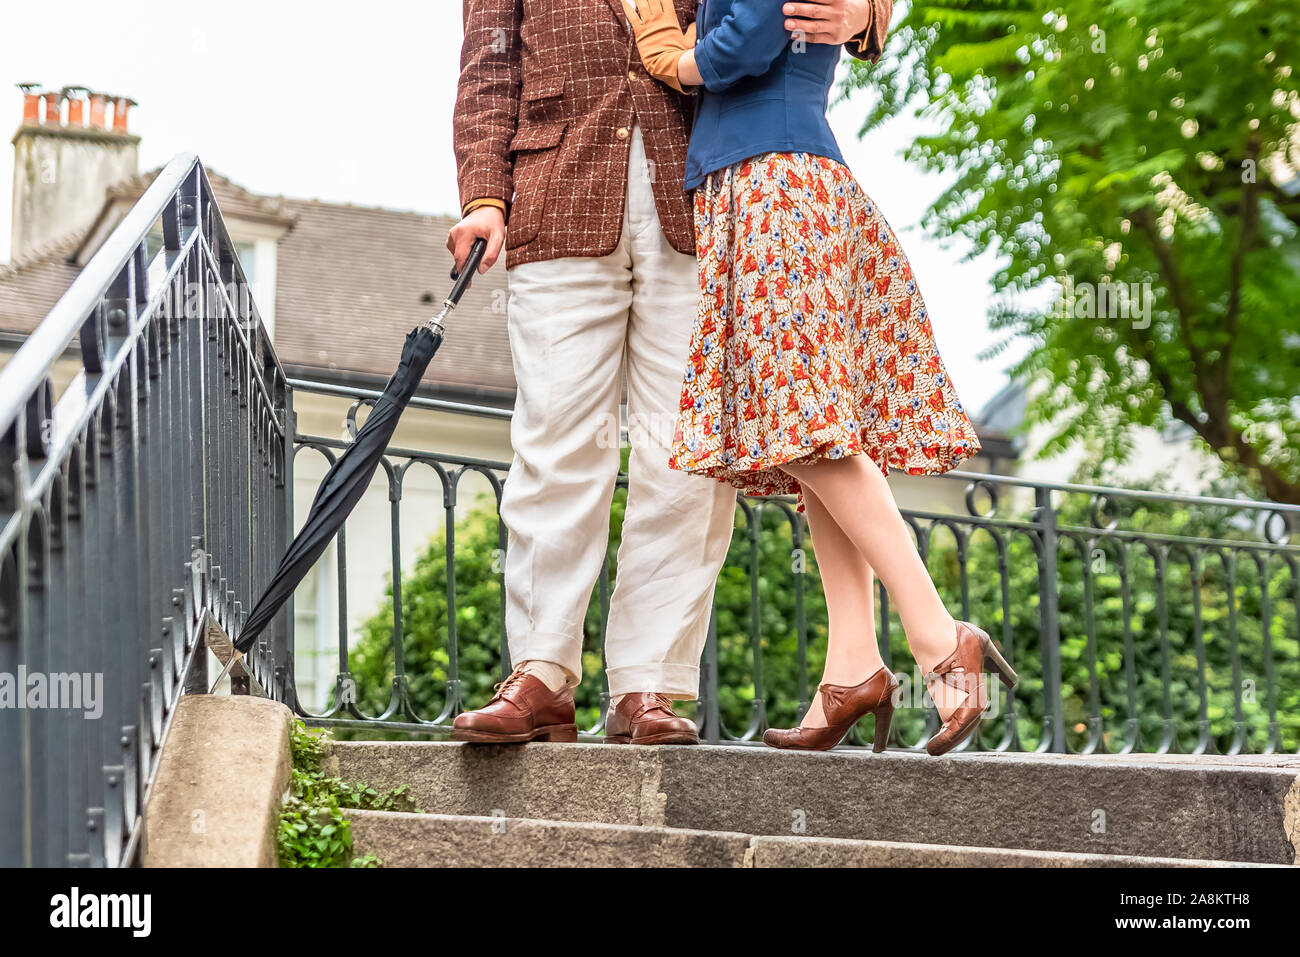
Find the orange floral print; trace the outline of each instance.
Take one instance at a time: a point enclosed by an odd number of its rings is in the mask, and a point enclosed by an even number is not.
[[[754,496],[799,493],[798,482],[778,467],[789,462],[867,454],[887,474],[891,467],[913,474],[946,472],[980,450],[979,441],[940,359],[925,306],[909,263],[887,222],[844,165],[810,154],[768,153],[713,174],[694,195],[701,293],[670,462],[672,468],[709,475]]]

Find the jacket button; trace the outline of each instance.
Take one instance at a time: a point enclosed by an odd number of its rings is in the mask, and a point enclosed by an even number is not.
[[[619,140],[626,140],[630,134],[628,129],[626,127],[617,129],[616,135]]]
[[[637,78],[634,72],[629,71],[628,76],[629,81],[635,81]]]

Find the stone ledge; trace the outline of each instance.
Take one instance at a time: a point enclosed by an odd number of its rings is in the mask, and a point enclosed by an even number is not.
[[[677,747],[637,748],[592,744],[466,745],[447,742],[367,742],[334,744],[330,755],[334,774],[382,788],[406,784],[417,806],[433,813],[486,816],[498,811],[512,818],[667,827],[779,837],[790,836],[797,815],[802,836],[863,841],[1141,857],[1293,864],[1300,838],[1300,757],[1282,755],[1263,758],[1111,757],[970,754],[939,758],[897,751],[876,755],[862,751],[800,753],[750,747]]]
[[[281,804],[290,780],[291,760],[289,745],[292,716],[285,704],[250,696],[215,696],[194,694],[182,696],[165,743],[147,807],[145,867],[276,867],[277,863],[275,835]]]
[[[466,745],[447,742],[395,742],[332,742],[325,763],[326,773],[382,790],[406,785],[416,806],[428,812],[488,816],[499,810],[511,817],[614,824],[663,825],[662,806],[657,817],[642,815],[643,776],[657,768],[655,749],[633,749],[602,745],[566,745],[532,744],[525,746]],[[653,809],[657,802],[649,799],[647,805]]]

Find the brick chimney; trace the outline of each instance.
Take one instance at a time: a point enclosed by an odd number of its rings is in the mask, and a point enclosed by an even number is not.
[[[90,224],[104,203],[106,188],[138,173],[138,137],[129,132],[127,120],[129,110],[136,102],[126,97],[74,86],[48,91],[35,84],[18,84],[23,93],[22,122],[12,140],[15,152],[11,257],[15,259],[34,248]]]

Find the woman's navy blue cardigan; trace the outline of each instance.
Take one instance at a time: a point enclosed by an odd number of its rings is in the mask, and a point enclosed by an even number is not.
[[[784,30],[783,0],[705,0],[697,16],[696,62],[704,83],[688,153],[685,188],[697,188],[710,173],[764,152],[807,152],[844,162],[825,115],[841,47],[837,45],[807,43]]]

